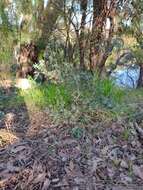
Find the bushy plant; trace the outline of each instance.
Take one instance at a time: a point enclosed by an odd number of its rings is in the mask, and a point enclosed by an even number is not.
[[[41,83],[45,80],[56,84],[61,82],[62,81],[61,77],[61,73],[59,69],[51,70],[49,68],[46,62],[47,61],[41,60],[40,59],[39,63],[35,64],[34,67],[35,68],[34,79],[35,81]]]
[[[111,108],[116,105],[114,104],[120,103],[124,95],[124,90],[119,88],[115,86],[114,82],[110,79],[106,78],[101,80],[98,76],[99,75],[95,75],[93,79],[93,85],[94,95],[99,103],[104,105],[110,108]]]

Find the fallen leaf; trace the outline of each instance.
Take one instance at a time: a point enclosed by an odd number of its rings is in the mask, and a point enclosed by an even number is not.
[[[120,164],[121,167],[127,169],[128,169],[129,166],[128,165],[126,161],[122,160]]]
[[[121,173],[120,176],[121,180],[123,184],[128,184],[133,182],[131,181],[133,181],[131,177],[124,175],[126,174]]]
[[[24,150],[26,147],[24,146],[16,146],[18,147],[14,147],[11,149],[11,153],[14,153],[15,154],[19,152]]]
[[[58,183],[59,182],[59,178],[54,178],[56,179],[52,179],[53,184],[54,183]]]
[[[73,161],[70,161],[69,166],[71,171],[74,170],[74,165]]]
[[[49,188],[51,181],[48,179],[47,178],[44,182],[42,189],[43,190],[47,190]]]
[[[14,164],[9,162],[7,165],[7,168],[10,173],[13,172],[19,172],[21,170],[20,167],[16,167],[12,165]]]
[[[43,182],[45,180],[46,174],[47,173],[42,173],[40,174],[35,178],[33,183],[36,183],[34,184],[41,182]]]
[[[133,165],[133,172],[135,175],[143,180],[143,166],[140,166],[140,167],[136,165]]]

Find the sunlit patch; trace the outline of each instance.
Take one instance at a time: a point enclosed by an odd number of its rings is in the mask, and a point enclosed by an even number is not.
[[[0,87],[5,88],[3,89],[7,89],[11,87],[12,85],[12,81],[10,80],[3,79],[5,80],[0,80]]]
[[[22,79],[17,79],[16,83],[16,87],[21,89],[24,90],[31,88],[31,84],[29,80],[28,79],[20,78]]]
[[[5,145],[11,144],[18,141],[20,139],[10,131],[4,130],[6,129],[1,129],[0,132],[0,147],[7,146]]]

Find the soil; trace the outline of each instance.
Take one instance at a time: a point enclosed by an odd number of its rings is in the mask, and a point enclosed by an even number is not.
[[[96,122],[83,127],[79,136],[77,136],[75,132],[78,128],[68,124],[64,124],[58,125],[52,122],[46,110],[42,110],[34,109],[28,110],[26,105],[23,104],[15,108],[4,107],[0,110],[3,115],[0,121],[0,189],[5,190],[137,190],[143,190],[143,138],[142,134],[138,129],[142,130],[143,124],[143,118],[138,124],[137,122],[117,121],[107,123],[101,122]],[[10,97],[13,92],[10,90],[6,92]]]

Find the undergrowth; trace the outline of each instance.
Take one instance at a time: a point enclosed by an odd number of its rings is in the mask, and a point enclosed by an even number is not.
[[[34,87],[30,89],[25,91],[21,91],[20,94],[20,95],[24,97],[25,103],[26,101],[28,105],[33,104],[36,106],[41,107],[39,108],[51,107],[55,109],[59,109],[57,108],[61,106],[68,107],[71,103],[71,96],[68,92],[67,89],[62,85],[51,84],[47,85],[40,85],[34,86]]]
[[[79,71],[73,72],[66,73],[66,76],[62,75],[64,79],[62,83],[57,84],[51,83],[46,83],[42,85],[39,85],[32,81],[33,83],[32,88],[27,90],[19,90],[13,95],[9,98],[9,97],[1,93],[1,100],[0,107],[12,107],[19,106],[23,104],[27,106],[34,106],[39,108],[48,110],[54,121],[59,122],[66,122],[74,124],[88,124],[93,123],[97,121],[99,122],[104,121],[104,122],[123,118],[126,118],[130,120],[134,119],[139,114],[137,110],[138,106],[137,104],[142,102],[143,98],[143,94],[142,89],[136,90],[130,90],[130,91],[116,87],[112,80],[106,79],[106,78],[101,80],[97,75],[93,75],[88,72]]]
[[[15,88],[10,90],[12,91],[9,94],[9,90],[6,90],[2,88],[0,88],[0,108],[1,110],[5,109],[9,109],[13,108],[13,109],[18,107],[24,104],[25,104],[24,99],[24,97],[20,95],[20,94],[19,90],[15,89]]]
[[[135,101],[134,97],[138,96],[132,94],[137,93],[141,100],[143,98],[142,94],[140,90],[133,92],[118,88],[111,80],[105,78],[101,80],[97,75],[94,76],[89,73],[85,72],[79,72],[75,72],[77,73],[72,72],[65,78],[63,84],[53,84],[37,85],[33,88],[27,91],[21,91],[21,96],[23,96],[25,101],[27,105],[33,104],[38,107],[50,110],[50,112],[55,122],[66,122],[74,124],[80,123],[81,124],[85,124],[92,123],[98,121],[106,121],[118,119],[122,117],[128,118],[132,118],[135,114],[135,109],[132,105]],[[130,97],[130,102],[128,98],[128,97]]]

